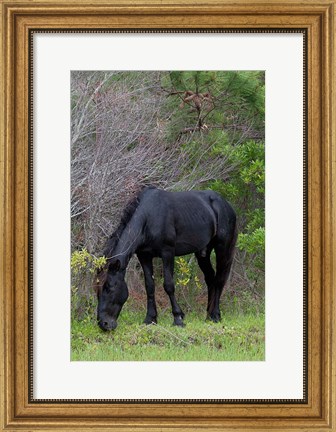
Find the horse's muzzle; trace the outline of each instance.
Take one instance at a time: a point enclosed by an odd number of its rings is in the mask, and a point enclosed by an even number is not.
[[[98,323],[100,328],[104,331],[109,331],[114,330],[117,326],[117,322],[113,320],[100,320]]]

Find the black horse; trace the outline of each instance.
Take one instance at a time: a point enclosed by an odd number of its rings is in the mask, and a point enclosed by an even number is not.
[[[154,257],[161,257],[163,262],[164,288],[170,299],[175,325],[183,326],[184,314],[176,300],[173,275],[174,271],[174,257],[188,254],[195,253],[199,266],[203,272],[208,289],[207,317],[217,323],[220,319],[219,301],[224,286],[228,278],[233,258],[237,234],[235,213],[231,206],[218,194],[212,191],[169,192],[152,187],[144,187],[135,199],[126,206],[120,224],[108,241],[104,253],[107,258],[107,266],[97,274],[96,289],[98,300],[97,316],[99,325],[104,331],[115,329],[120,312],[128,297],[128,290],[125,280],[126,268],[132,255],[136,253],[143,270],[147,295],[147,312],[144,323],[157,323],[157,311],[154,294],[155,290],[152,261]],[[216,274],[211,264],[210,254],[214,248],[216,255]]]

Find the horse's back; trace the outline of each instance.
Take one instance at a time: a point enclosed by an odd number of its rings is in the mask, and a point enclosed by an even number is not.
[[[178,218],[179,215],[183,215],[189,217],[200,212],[204,214],[215,212],[217,216],[219,212],[225,213],[227,217],[235,219],[235,212],[229,203],[216,192],[211,190],[197,190],[172,192],[150,187],[144,193],[141,200],[143,204],[147,209],[148,213],[152,214],[156,217],[173,215]]]
[[[222,230],[222,227],[218,225],[219,220],[227,221],[232,209],[230,205],[215,192],[211,191],[202,191],[170,192],[158,189],[150,189],[142,196],[142,206],[146,216],[146,226],[148,237],[155,248],[159,248],[161,244],[173,244],[176,250],[176,255],[182,255],[203,249],[217,234],[218,229]]]

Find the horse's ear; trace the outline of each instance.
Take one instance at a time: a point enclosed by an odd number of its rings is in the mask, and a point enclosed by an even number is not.
[[[120,270],[121,264],[120,260],[119,259],[115,259],[117,260],[114,260],[110,263],[109,268],[110,271],[118,272]]]

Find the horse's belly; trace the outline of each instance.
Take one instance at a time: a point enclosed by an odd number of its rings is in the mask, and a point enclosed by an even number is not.
[[[178,256],[186,255],[192,253],[194,253],[202,249],[202,247],[197,247],[194,245],[189,244],[185,243],[176,243],[175,248],[175,255]]]
[[[182,237],[177,236],[175,244],[175,255],[184,255],[197,252],[204,249],[208,245],[211,240],[211,234],[206,232],[198,232],[196,236],[194,232],[188,236],[186,232]]]
[[[179,217],[175,217],[174,223],[175,231],[175,255],[185,255],[203,250],[209,244],[211,240],[216,234],[216,221],[215,216],[212,211],[199,205],[188,208],[188,211],[183,212]]]

